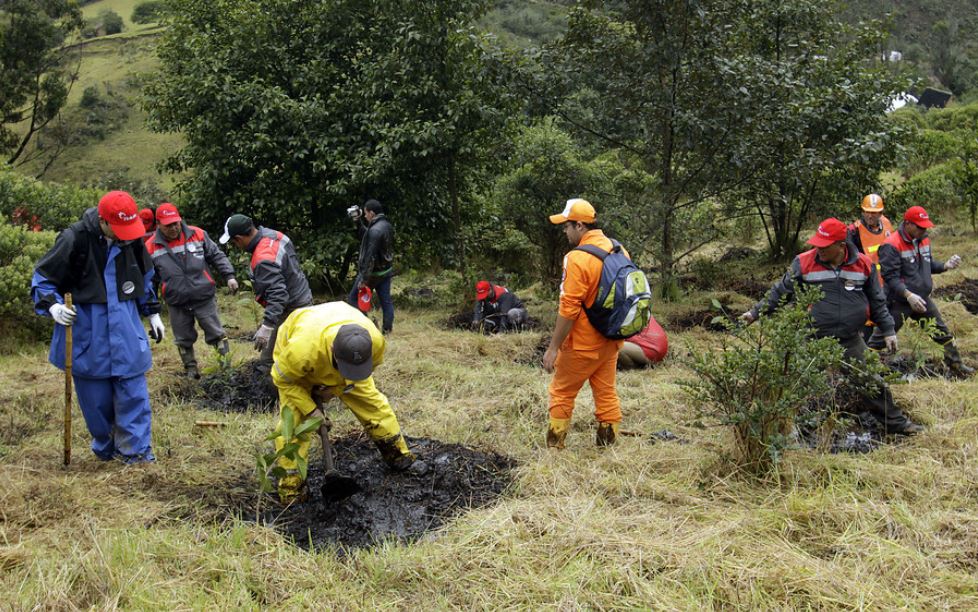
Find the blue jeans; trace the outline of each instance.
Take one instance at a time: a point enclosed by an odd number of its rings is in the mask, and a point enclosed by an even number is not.
[[[391,284],[393,275],[389,275],[381,280],[372,290],[379,299],[383,315],[382,331],[386,333],[391,331],[394,319],[394,307],[391,295]],[[356,280],[348,296],[348,303],[356,307],[357,306],[358,282]]]

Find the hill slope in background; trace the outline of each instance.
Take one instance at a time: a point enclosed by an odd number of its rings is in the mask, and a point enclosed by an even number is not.
[[[156,68],[155,45],[159,29],[155,24],[141,25],[131,23],[130,16],[141,0],[98,0],[82,7],[85,17],[92,18],[108,8],[124,18],[125,29],[122,33],[85,42],[80,74],[64,114],[70,129],[82,132],[43,176],[47,180],[87,185],[108,174],[158,186],[165,191],[174,184],[171,176],[158,174],[157,165],[180,146],[180,135],[152,133],[145,125],[146,114],[140,108],[139,87],[144,75]],[[965,90],[978,91],[978,5],[974,0],[920,0],[910,3],[897,0],[852,0],[846,12],[850,19],[891,17],[894,33],[888,50],[899,50],[929,84],[954,90],[960,96]],[[492,10],[479,21],[480,25],[496,35],[503,44],[524,48],[558,37],[566,26],[567,0],[497,0]],[[115,114],[106,125],[91,129],[92,112],[80,106],[84,90],[96,87],[99,94],[114,101]],[[35,162],[20,169],[35,176],[44,166]]]

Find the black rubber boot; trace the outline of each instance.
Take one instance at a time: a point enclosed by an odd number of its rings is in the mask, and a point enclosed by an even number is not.
[[[195,356],[193,347],[186,347],[178,346],[178,351],[184,366],[186,377],[199,380],[200,376]]]
[[[959,350],[953,343],[949,343],[944,346],[944,361],[946,366],[951,374],[958,377],[963,378],[969,377],[974,374],[974,369],[963,363]]]

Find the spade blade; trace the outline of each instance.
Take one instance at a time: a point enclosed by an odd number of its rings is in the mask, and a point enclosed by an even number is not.
[[[341,475],[334,471],[325,475],[323,484],[321,488],[323,499],[329,502],[334,502],[343,500],[355,494],[362,489],[355,479]]]

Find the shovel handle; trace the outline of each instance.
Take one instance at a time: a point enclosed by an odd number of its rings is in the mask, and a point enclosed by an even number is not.
[[[329,440],[329,428],[324,420],[318,430],[322,445],[323,453],[323,462],[326,474],[333,472],[335,468],[331,444]]]
[[[71,413],[72,391],[72,359],[73,345],[72,326],[68,324],[65,328],[65,394],[64,421],[63,448],[63,464],[66,466],[70,464],[71,456]],[[66,308],[72,308],[72,297],[70,293],[64,295]]]

